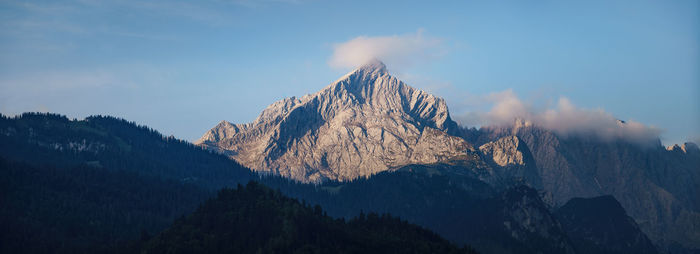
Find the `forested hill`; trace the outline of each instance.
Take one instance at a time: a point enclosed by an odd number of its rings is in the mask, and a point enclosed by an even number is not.
[[[92,116],[82,120],[70,120],[63,115],[40,113],[25,113],[15,117],[0,116],[0,155],[8,160],[22,161],[35,166],[77,166],[82,165],[110,170],[121,170],[134,172],[138,174],[177,181],[191,183],[210,190],[217,190],[226,186],[234,186],[238,183],[246,183],[254,174],[249,170],[224,156],[205,150],[190,143],[171,137],[167,137],[152,129],[118,118],[106,116]]]
[[[20,162],[6,161],[0,157],[0,240],[0,253],[120,253],[127,244],[138,238],[141,233],[152,234],[159,232],[179,217],[194,211],[199,203],[211,196],[211,192],[196,186],[147,176],[141,176],[133,172],[122,170],[110,170],[81,165],[69,167],[35,166]]]
[[[126,243],[135,241],[141,233],[154,234],[166,228],[174,219],[194,211],[199,204],[213,195],[220,188],[248,182],[255,174],[228,158],[202,149],[187,142],[164,136],[154,130],[118,118],[99,116],[89,117],[84,120],[70,120],[60,114],[26,113],[15,117],[0,116],[0,226],[0,253],[79,253],[120,252]]]
[[[252,182],[234,189],[224,189],[220,191],[217,198],[209,200],[191,215],[175,222],[173,226],[149,241],[143,244],[141,253],[476,253],[470,249],[458,248],[436,234],[391,216],[371,213],[348,220],[334,219],[326,215],[319,206],[312,207],[290,198],[257,183]]]

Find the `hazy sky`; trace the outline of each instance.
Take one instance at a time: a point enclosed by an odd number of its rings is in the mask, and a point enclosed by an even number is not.
[[[155,1],[14,1],[1,0],[0,5],[0,112],[11,115],[27,111],[49,111],[79,118],[94,114],[113,115],[153,127],[165,134],[188,140],[196,139],[221,120],[242,123],[252,121],[266,106],[279,99],[312,93],[328,85],[367,57],[379,56],[394,74],[411,85],[445,97],[454,117],[467,125],[479,124],[474,112],[487,112],[495,105],[494,95],[507,94],[533,110],[544,112],[564,102],[575,106],[572,112],[604,112],[605,116],[634,121],[659,128],[665,144],[700,138],[700,1],[502,1],[410,2],[269,0]]]

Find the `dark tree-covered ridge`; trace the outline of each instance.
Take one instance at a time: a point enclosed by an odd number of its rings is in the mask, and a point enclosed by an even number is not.
[[[98,169],[86,165],[69,167],[32,166],[25,163],[8,161],[0,158],[0,247],[0,253],[119,253],[142,232],[153,234],[160,231],[177,218],[194,210],[198,204],[210,196],[210,192],[193,185],[139,175],[133,172]]]
[[[123,119],[107,116],[91,116],[81,120],[71,120],[61,115],[46,113],[26,113],[13,117],[0,116],[0,155],[6,159],[25,162],[37,166],[48,165],[62,167],[84,165],[111,170],[121,170],[134,172],[143,175],[189,183],[211,190],[246,182],[255,176],[251,171],[225,156],[203,149],[188,142],[163,135],[155,130]]]
[[[202,149],[187,142],[163,135],[152,129],[122,119],[105,116],[94,116],[81,120],[71,120],[62,115],[43,113],[25,113],[14,117],[0,116],[0,226],[0,253],[119,253],[126,244],[137,239],[141,233],[154,234],[166,228],[176,218],[194,211],[200,203],[213,195],[220,188],[247,182],[256,175],[225,156]]]
[[[342,219],[334,219],[326,215],[320,207],[307,205],[255,182],[251,182],[244,186],[240,186],[236,189],[224,189],[219,192],[218,197],[205,202],[199,209],[189,216],[178,220],[168,229],[143,245],[142,253],[476,253],[470,249],[458,248],[434,233],[389,215],[364,214],[346,221]]]

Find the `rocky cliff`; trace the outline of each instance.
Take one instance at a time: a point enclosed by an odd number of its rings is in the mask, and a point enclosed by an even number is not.
[[[513,125],[504,127],[486,127],[468,135],[474,144],[489,144],[496,140],[516,136],[531,153],[536,167],[535,179],[529,182],[541,182],[542,188],[552,195],[554,206],[562,205],[572,198],[608,195],[614,196],[648,236],[665,251],[675,250],[673,246],[694,249],[700,248],[700,186],[700,151],[695,144],[689,143],[665,148],[659,145],[647,147],[619,140],[605,141],[585,136],[576,136],[562,137],[552,131],[522,122],[517,122]],[[508,156],[517,161],[518,155]]]
[[[445,100],[409,86],[389,74],[384,64],[375,60],[353,71],[316,93],[299,98],[292,97],[274,103],[265,109],[253,123],[243,124],[233,124],[223,121],[204,135],[197,143],[226,154],[248,167],[260,172],[269,172],[305,182],[319,182],[327,179],[345,181],[368,176],[387,170],[412,163],[424,164],[437,162],[467,155],[467,151],[474,151],[473,147],[459,137],[447,134],[459,128],[450,117]]]
[[[223,121],[202,136],[197,143],[204,147],[218,151],[259,172],[280,175],[304,182],[322,182],[326,180],[349,181],[412,164],[432,164],[443,162],[471,170],[469,174],[499,189],[522,184],[538,189],[551,207],[557,207],[576,197],[614,196],[645,233],[658,245],[700,249],[700,149],[691,143],[665,148],[659,144],[644,146],[621,140],[602,140],[583,135],[560,136],[556,132],[517,120],[513,125],[475,129],[461,129],[451,118],[444,100],[409,86],[389,74],[385,66],[380,61],[373,61],[342,77],[317,93],[298,98],[288,98],[272,104],[252,123],[234,124]]]

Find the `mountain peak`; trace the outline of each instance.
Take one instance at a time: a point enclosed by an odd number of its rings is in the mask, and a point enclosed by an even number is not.
[[[354,93],[361,91],[365,87],[374,84],[377,80],[386,78],[390,79],[393,78],[388,71],[386,66],[383,62],[376,58],[373,58],[344,75],[328,86],[323,90],[349,90]],[[379,85],[386,85],[388,82],[379,82]]]
[[[375,72],[380,73],[387,73],[386,65],[383,62],[376,58],[372,58],[364,64],[355,70],[357,71],[373,73]]]
[[[700,148],[698,148],[697,144],[691,142],[687,142],[685,143],[680,145],[676,144],[669,146],[666,147],[666,150],[671,151],[678,151],[684,153],[689,153],[700,152]]]
[[[255,170],[283,175],[303,182],[316,182],[328,179],[341,181],[350,180],[409,164],[429,164],[465,155],[466,151],[474,148],[461,138],[452,136],[447,133],[457,129],[457,125],[450,117],[446,103],[443,99],[409,86],[388,73],[385,65],[377,59],[373,59],[316,93],[305,96],[301,99],[289,98],[274,103],[264,110],[255,122],[246,124],[220,125],[209,131],[198,143],[231,156],[242,164]]]

